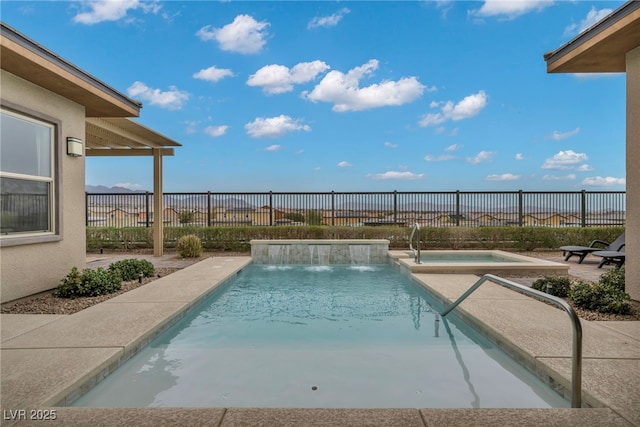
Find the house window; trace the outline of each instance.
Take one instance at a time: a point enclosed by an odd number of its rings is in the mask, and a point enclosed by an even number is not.
[[[23,235],[54,234],[54,145],[55,126],[51,124],[1,108],[0,113],[0,233],[3,238]]]

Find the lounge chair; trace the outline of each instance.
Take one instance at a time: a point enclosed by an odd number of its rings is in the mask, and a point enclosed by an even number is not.
[[[612,264],[616,264],[616,267],[619,268],[625,263],[625,245],[623,244],[619,251],[598,251],[591,253],[595,256],[603,257],[597,268],[600,268],[604,265]]]
[[[623,232],[614,242],[610,243],[600,240],[593,240],[589,246],[565,246],[559,247],[565,257],[564,261],[568,261],[573,256],[578,256],[579,260],[578,263],[581,263],[588,254],[600,251],[613,251],[618,252],[625,246],[625,233]],[[598,247],[595,245],[601,245],[605,247]]]

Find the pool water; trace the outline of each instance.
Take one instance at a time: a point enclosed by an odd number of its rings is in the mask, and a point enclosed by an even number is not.
[[[569,403],[498,349],[452,315],[439,321],[433,308],[436,303],[421,287],[388,265],[349,266],[291,265],[249,265],[232,280],[77,401],[73,406],[118,407],[295,407],[350,408],[569,407]]]

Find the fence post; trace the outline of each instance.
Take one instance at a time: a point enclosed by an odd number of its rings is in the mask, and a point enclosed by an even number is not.
[[[393,202],[394,208],[394,224],[397,224],[398,205],[397,204],[397,190],[394,190],[394,198]]]
[[[269,225],[272,226],[273,226],[273,193],[271,190],[269,193],[269,220],[270,218]]]
[[[586,226],[586,191],[583,189],[581,192],[581,225],[584,229]]]
[[[520,227],[524,226],[523,225],[523,191],[519,189],[518,194],[518,217],[519,221],[518,222]]]
[[[331,195],[331,225],[334,226],[335,224],[335,191],[332,190]]]
[[[146,224],[146,228],[149,228],[150,224],[149,218],[150,214],[149,207],[149,199],[150,193],[147,191],[145,194],[145,198]]]
[[[460,224],[460,190],[456,190],[456,211],[455,218],[456,226],[459,226]]]
[[[207,196],[207,226],[211,228],[211,193],[212,192],[208,191]]]
[[[85,192],[85,226],[89,226],[89,196],[87,192]]]

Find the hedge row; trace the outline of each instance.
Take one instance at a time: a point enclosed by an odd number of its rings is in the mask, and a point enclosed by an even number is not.
[[[497,249],[523,251],[542,250],[554,250],[564,245],[587,245],[593,240],[613,241],[624,231],[624,227],[598,227],[588,228],[570,227],[562,228],[540,227],[426,227],[421,229],[421,249]],[[201,239],[203,248],[208,251],[249,251],[251,239],[388,239],[392,249],[404,249],[409,247],[410,227],[342,227],[320,226],[234,226],[230,227],[164,227],[164,248],[174,249],[179,238],[192,233]],[[139,227],[125,228],[109,228],[87,227],[87,251],[96,251],[102,248],[106,249],[123,250],[142,248],[151,249],[153,245],[152,229]]]

